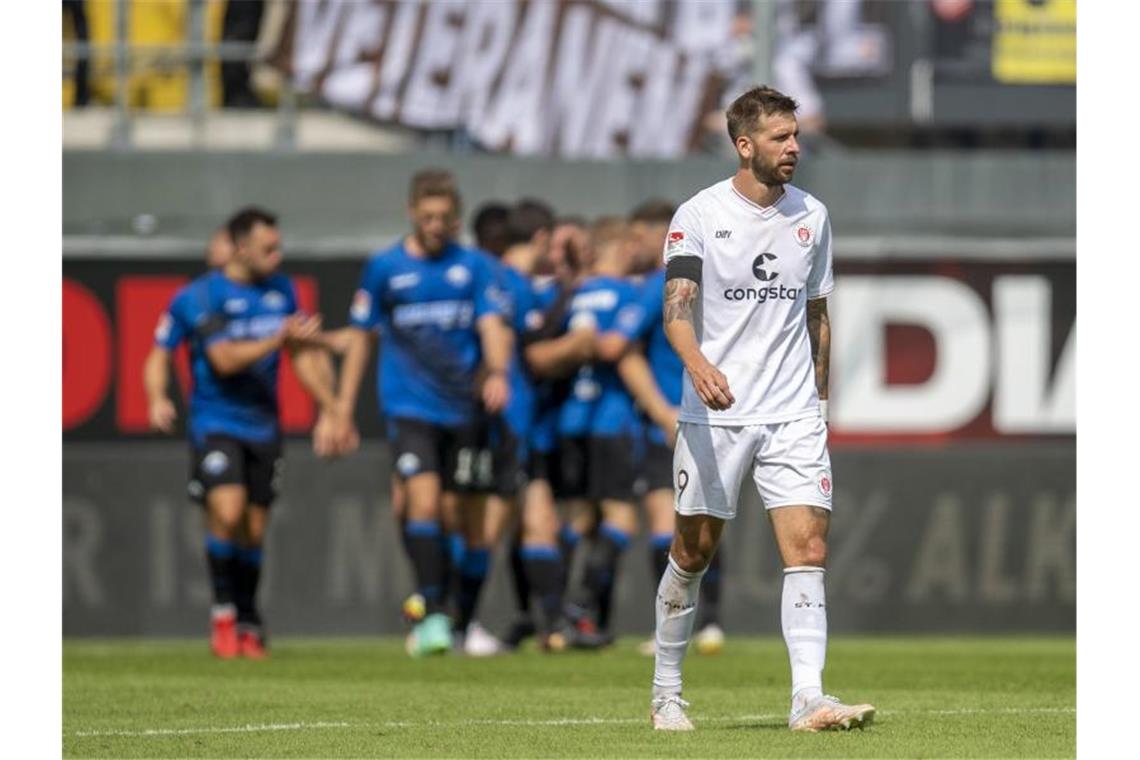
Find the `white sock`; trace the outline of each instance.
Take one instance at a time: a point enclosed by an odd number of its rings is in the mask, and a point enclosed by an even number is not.
[[[825,663],[827,639],[827,625],[823,567],[800,566],[785,568],[781,607],[782,627],[791,666],[793,711],[807,702],[822,695],[822,673]]]
[[[667,567],[658,586],[655,605],[656,617],[655,643],[656,647],[653,687],[653,697],[681,694],[681,666],[693,629],[698,601],[700,582],[704,572],[688,572],[681,569],[670,555]]]

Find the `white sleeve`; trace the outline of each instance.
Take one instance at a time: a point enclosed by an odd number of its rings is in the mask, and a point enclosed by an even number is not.
[[[704,251],[704,245],[699,212],[691,201],[683,204],[679,207],[670,224],[665,243],[664,254],[664,260],[666,264],[673,258],[680,256],[694,256],[703,259]]]
[[[831,293],[834,287],[832,260],[833,260],[831,227],[829,218],[825,213],[815,242],[812,266],[808,276],[806,288],[806,296],[808,300],[822,298]]]

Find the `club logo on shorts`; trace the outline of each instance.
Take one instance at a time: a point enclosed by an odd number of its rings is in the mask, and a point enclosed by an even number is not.
[[[795,232],[795,236],[798,243],[802,246],[808,246],[813,242],[813,237],[811,229],[805,225],[799,225]]]
[[[212,451],[203,458],[202,467],[205,472],[211,475],[217,476],[226,471],[229,464],[228,456],[222,451]]]
[[[420,467],[420,460],[418,456],[411,452],[405,452],[397,459],[396,466],[397,471],[403,476],[406,477],[416,474]]]
[[[833,486],[830,472],[825,472],[819,476],[818,487],[820,491],[824,496],[829,497],[831,496]]]
[[[468,283],[471,279],[471,275],[469,271],[466,267],[457,264],[451,267],[446,271],[445,276],[449,283],[456,287],[460,287]]]

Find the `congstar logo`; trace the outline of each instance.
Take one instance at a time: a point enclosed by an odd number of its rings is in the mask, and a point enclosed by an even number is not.
[[[724,289],[724,299],[731,301],[743,301],[748,300],[763,303],[769,300],[794,300],[799,296],[800,288],[790,288],[780,285],[767,287],[729,288]],[[758,255],[752,262],[752,273],[755,278],[763,282],[770,282],[778,277],[779,273],[773,269],[771,262],[775,262],[778,257],[774,254],[765,252]]]
[[[754,276],[761,281],[770,281],[774,279],[778,276],[778,272],[768,272],[765,268],[766,262],[773,261],[777,258],[775,254],[765,252],[758,255],[754,260],[752,264],[752,271]]]

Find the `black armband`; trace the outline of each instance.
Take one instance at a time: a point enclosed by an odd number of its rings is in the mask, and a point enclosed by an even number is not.
[[[666,281],[674,279],[687,279],[700,284],[702,280],[702,271],[703,261],[699,256],[684,255],[671,258],[666,264]]]

